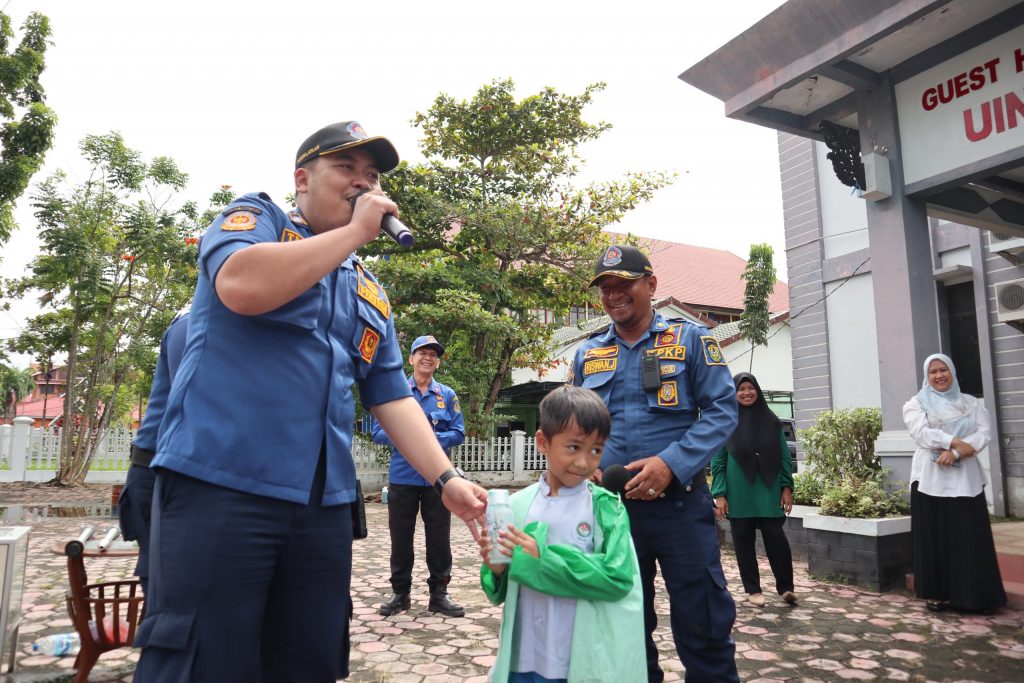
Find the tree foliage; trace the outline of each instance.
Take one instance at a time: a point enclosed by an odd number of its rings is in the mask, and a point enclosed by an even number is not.
[[[48,18],[38,13],[31,13],[22,26],[22,38],[17,47],[9,51],[14,35],[9,17],[0,11],[0,122],[0,189],[0,245],[8,240],[14,228],[13,208],[15,202],[27,188],[31,177],[41,167],[45,154],[52,146],[56,115],[45,104],[44,91],[39,80],[45,66],[44,57],[51,33]]]
[[[190,298],[196,281],[196,236],[204,220],[193,201],[175,209],[172,203],[188,178],[167,156],[145,161],[140,153],[126,146],[119,133],[87,136],[79,147],[90,168],[88,180],[73,186],[62,171],[42,181],[32,198],[42,247],[27,276],[7,283],[12,296],[23,297],[37,291],[43,312],[29,320],[23,333],[11,343],[12,349],[44,359],[65,354],[68,379],[63,415],[60,467],[55,481],[64,484],[82,482],[96,448],[111,423],[126,419],[139,396],[149,387],[157,343],[166,327]],[[222,188],[213,201],[230,197],[229,188]]]
[[[31,394],[35,386],[32,368],[26,368],[20,369],[0,363],[0,405],[2,405],[2,417],[9,422],[14,416],[16,404]]]
[[[741,277],[746,282],[744,296],[744,310],[741,315],[739,326],[742,337],[751,343],[750,359],[750,367],[752,371],[755,346],[767,345],[770,322],[769,298],[773,292],[776,280],[776,271],[773,264],[773,248],[767,244],[753,244],[751,248],[745,270]]]
[[[590,124],[583,119],[583,111],[604,84],[593,84],[577,95],[562,94],[550,88],[517,100],[512,80],[494,80],[465,101],[441,93],[427,111],[416,115],[412,122],[422,130],[421,148],[428,161],[415,166],[404,164],[384,178],[384,189],[401,207],[403,220],[415,228],[416,244],[408,251],[382,240],[369,246],[368,253],[388,256],[372,266],[391,296],[398,328],[405,340],[428,332],[444,340],[449,350],[442,377],[459,392],[471,431],[486,432],[495,418],[494,406],[514,367],[550,368],[550,340],[556,325],[537,317],[545,309],[560,315],[590,299],[584,288],[594,257],[608,241],[602,231],[671,180],[666,174],[631,172],[620,180],[575,186],[579,146],[598,137],[611,126],[606,123]]]

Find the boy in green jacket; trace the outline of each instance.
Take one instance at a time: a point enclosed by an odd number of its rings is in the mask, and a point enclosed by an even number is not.
[[[505,603],[498,655],[490,676],[493,683],[595,683],[607,681],[639,682],[646,679],[642,597],[637,560],[630,533],[627,511],[617,496],[589,481],[600,464],[604,444],[610,431],[610,417],[602,399],[591,390],[566,385],[550,392],[540,404],[540,428],[536,435],[537,449],[547,457],[547,469],[540,481],[510,497],[514,523],[499,534],[499,552],[512,559],[507,565],[489,562],[493,540],[486,536],[481,539],[481,585],[492,604]]]

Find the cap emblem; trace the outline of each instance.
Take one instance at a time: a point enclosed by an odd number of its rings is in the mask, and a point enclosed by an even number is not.
[[[369,136],[358,122],[352,121],[354,122],[349,123],[346,129],[350,136],[357,139],[364,139]]]
[[[604,266],[609,267],[617,265],[622,262],[622,252],[617,246],[611,246],[606,250],[604,258],[602,262]]]

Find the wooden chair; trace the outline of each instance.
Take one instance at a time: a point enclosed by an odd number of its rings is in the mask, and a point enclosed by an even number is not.
[[[76,671],[74,683],[85,683],[99,656],[105,652],[123,647],[129,647],[133,643],[137,626],[144,612],[144,599],[138,579],[93,584],[89,584],[83,560],[85,547],[80,541],[70,541],[65,547],[70,588],[66,595],[66,602],[69,615],[80,638],[81,647],[74,664]]]

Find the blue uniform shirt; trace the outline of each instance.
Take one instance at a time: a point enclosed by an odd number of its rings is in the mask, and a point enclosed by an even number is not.
[[[166,331],[162,339],[159,356],[145,415],[139,428],[134,435],[133,442],[136,447],[149,451],[155,451],[159,428],[165,412],[170,387],[182,357],[188,326],[189,313],[186,313],[173,321]]]
[[[463,443],[465,436],[464,420],[456,392],[446,385],[433,380],[427,392],[421,394],[412,375],[408,377],[408,387],[431,423],[438,441],[445,453],[449,454],[450,449]],[[375,420],[372,427],[372,439],[374,443],[392,446],[389,473],[389,481],[393,483],[420,486],[430,486],[432,482],[427,482],[408,462],[394,446],[393,442]]]
[[[601,469],[616,463],[624,465],[642,458],[657,455],[665,461],[679,482],[687,483],[704,468],[733,432],[739,418],[734,383],[720,348],[706,328],[684,320],[667,320],[655,311],[649,331],[631,346],[616,336],[614,325],[585,341],[576,352],[571,370],[571,383],[597,391],[608,407],[612,418],[612,428],[602,456]],[[641,362],[646,353],[657,357],[659,384],[657,389],[644,390]]]
[[[355,466],[350,452],[354,414],[352,383],[357,382],[362,403],[368,407],[410,396],[386,292],[352,255],[308,290],[273,311],[248,317],[226,309],[213,286],[218,270],[233,253],[253,244],[304,239],[315,235],[297,212],[287,215],[261,193],[242,196],[216,218],[201,241],[200,268],[184,355],[169,396],[165,419],[160,430],[153,467],[163,467],[214,484],[250,493],[304,504],[308,502],[322,443],[326,446],[326,482],[322,505],[340,505],[355,500]]]

